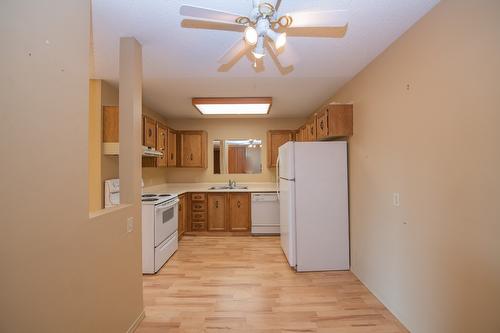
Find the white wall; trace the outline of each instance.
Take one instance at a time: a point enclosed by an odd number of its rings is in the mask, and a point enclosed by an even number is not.
[[[41,0],[36,1],[16,0],[3,0],[0,5],[0,71],[2,75],[0,82],[0,198],[1,202],[0,217],[0,332],[125,332],[142,312],[142,283],[140,251],[140,204],[134,203],[125,208],[90,219],[88,211],[88,148],[89,1]],[[132,233],[126,233],[126,217],[134,217],[138,228]],[[140,164],[129,166],[140,171]]]
[[[350,141],[350,175],[352,270],[413,333],[496,333],[500,332],[500,169],[500,2],[492,0],[471,1],[463,0],[450,1],[441,3],[342,89],[333,99],[338,102],[354,102],[354,135]],[[398,209],[392,206],[392,192],[401,192],[401,205]]]

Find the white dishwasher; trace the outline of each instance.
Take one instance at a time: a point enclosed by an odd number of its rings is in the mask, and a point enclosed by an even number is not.
[[[273,193],[252,193],[251,197],[252,201],[251,206],[252,226],[251,233],[257,235],[276,234],[280,234],[280,207],[277,193],[271,192]]]

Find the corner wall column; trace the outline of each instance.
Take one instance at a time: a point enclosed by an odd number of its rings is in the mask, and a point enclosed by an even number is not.
[[[119,167],[121,203],[126,204],[140,205],[141,187],[142,139],[141,141],[142,111],[142,46],[134,37],[125,37],[120,39],[119,80],[119,128],[120,156]]]

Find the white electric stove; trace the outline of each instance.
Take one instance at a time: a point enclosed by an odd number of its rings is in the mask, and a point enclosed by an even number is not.
[[[175,252],[178,247],[178,204],[179,200],[177,194],[142,194],[142,265],[144,274],[156,274],[160,269]]]
[[[178,247],[178,204],[179,200],[177,194],[163,193],[158,194],[142,194],[142,265],[144,274],[155,274],[167,261],[175,252]],[[111,179],[105,181],[105,207],[107,208],[116,206],[120,204],[120,186],[119,179]]]

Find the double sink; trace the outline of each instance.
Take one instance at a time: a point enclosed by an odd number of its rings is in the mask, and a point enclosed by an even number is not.
[[[248,186],[242,186],[236,185],[232,186],[226,185],[221,185],[219,186],[213,186],[208,189],[211,190],[243,190],[248,189]]]

